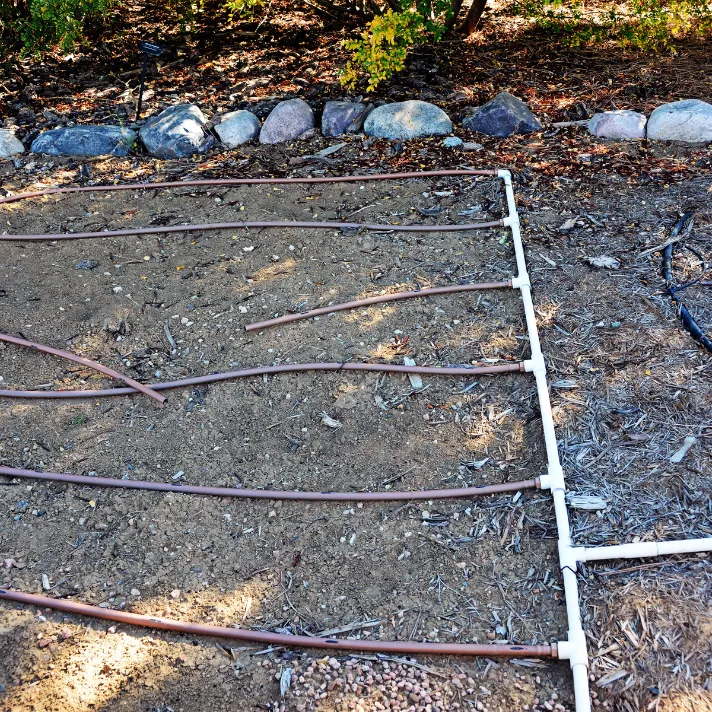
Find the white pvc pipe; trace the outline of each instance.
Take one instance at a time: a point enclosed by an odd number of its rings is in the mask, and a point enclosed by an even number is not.
[[[576,712],[591,712],[588,670],[588,656],[585,635],[582,627],[576,571],[578,562],[609,559],[650,557],[674,554],[712,552],[712,538],[658,542],[644,542],[603,547],[573,547],[565,493],[564,475],[560,462],[546,375],[546,367],[541,348],[531,294],[530,280],[527,269],[510,172],[502,169],[498,174],[504,183],[509,215],[503,221],[505,226],[511,228],[518,271],[518,275],[512,279],[512,287],[520,289],[531,350],[531,359],[525,362],[526,371],[535,375],[548,463],[548,474],[540,477],[542,488],[551,490],[555,511],[559,543],[559,557],[563,580],[568,623],[568,640],[558,642],[558,658],[570,660],[573,675]]]
[[[573,554],[563,472],[560,462],[546,375],[546,367],[541,348],[521,235],[520,225],[509,171],[499,171],[499,177],[503,180],[509,213],[503,224],[511,229],[518,271],[518,275],[513,279],[513,287],[520,289],[531,350],[531,359],[526,362],[526,370],[535,375],[548,462],[548,475],[542,476],[542,486],[551,490],[554,503],[559,542],[559,556],[563,579],[568,623],[568,640],[558,643],[559,658],[570,660],[573,675],[576,712],[591,712],[588,672],[588,656],[581,618],[576,571],[576,559]]]
[[[712,551],[712,538],[667,541],[659,542],[643,542],[610,546],[585,548],[580,547],[573,550],[577,560],[582,562],[596,560],[641,558],[677,554],[708,552]]]

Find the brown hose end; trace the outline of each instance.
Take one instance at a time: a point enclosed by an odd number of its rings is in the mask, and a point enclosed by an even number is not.
[[[538,477],[536,478],[535,479],[535,488],[539,490],[542,488],[541,479],[542,478]]]
[[[379,295],[337,304],[332,304],[326,307],[318,307],[305,312],[297,312],[280,316],[273,319],[252,323],[245,326],[245,331],[249,332],[323,315],[385,303],[398,301],[407,299],[472,291],[512,288],[512,279],[506,281],[479,283],[469,283],[428,288],[404,292],[399,292]]]
[[[551,651],[551,657],[557,659],[559,658],[558,643],[553,641],[550,645]]]
[[[0,333],[0,341],[49,354],[77,363],[122,382],[128,386],[152,398],[161,406],[167,398],[151,388],[115,370],[91,360],[67,351],[62,350],[2,333]]]

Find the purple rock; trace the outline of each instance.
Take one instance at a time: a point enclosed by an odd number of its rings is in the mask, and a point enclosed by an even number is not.
[[[506,137],[515,134],[525,134],[540,131],[542,127],[541,123],[522,101],[507,92],[502,92],[493,99],[477,109],[469,116],[463,120],[463,127],[469,130],[491,136]]]
[[[645,139],[647,118],[642,114],[628,110],[615,110],[594,114],[586,126],[591,134],[598,137],[610,139]]]
[[[344,134],[352,122],[360,116],[365,111],[366,107],[361,103],[342,101],[328,101],[325,106],[322,117],[322,133],[324,137],[338,136]]]
[[[265,121],[259,136],[260,144],[274,144],[294,140],[307,131],[314,128],[314,115],[308,104],[301,99],[297,98],[281,102],[274,108]]]

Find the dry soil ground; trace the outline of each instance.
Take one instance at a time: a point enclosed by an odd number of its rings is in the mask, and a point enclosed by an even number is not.
[[[353,626],[352,634],[385,639],[544,642],[563,638],[566,630],[552,508],[545,493],[399,506],[384,504],[275,504],[5,481],[0,488],[2,585],[36,593],[48,579],[48,594],[145,613],[229,625],[311,634]],[[272,230],[122,238],[54,244],[1,244],[3,331],[72,350],[146,380],[167,380],[244,366],[323,360],[370,360],[398,363],[407,355],[427,365],[480,364],[525,358],[528,347],[516,293],[496,292],[408,301],[245,335],[243,325],[276,313],[405,288],[504,278],[514,269],[506,230],[418,235]],[[679,326],[659,275],[659,255],[637,256],[664,239],[679,208],[696,206],[695,243],[704,249],[712,220],[710,179],[705,174],[662,186],[629,184],[618,174],[587,169],[585,179],[520,176],[516,185],[545,352],[548,358],[560,447],[571,491],[606,499],[600,511],[572,510],[575,538],[584,545],[712,534],[709,454],[710,360]],[[23,467],[198,484],[289,489],[416,489],[525,479],[541,473],[545,464],[535,389],[528,375],[424,380],[426,389],[416,394],[404,376],[306,374],[240,381],[172,393],[162,410],[143,396],[61,403],[4,401],[0,425],[2,462]],[[300,651],[248,647],[134,629],[10,605],[0,607],[1,707],[8,710],[408,709],[517,710],[571,709],[572,695],[566,663],[423,658],[416,666],[340,656],[333,665]],[[710,558],[691,556],[662,561],[605,563],[583,569],[581,579],[597,706],[625,709],[707,709],[710,705]],[[504,208],[498,182],[460,178],[330,186],[266,187],[75,195],[16,204],[2,209],[4,230],[23,233],[243,219],[352,219],[423,223],[462,221],[457,213],[477,206],[482,219],[499,218]],[[8,346],[0,352],[4,388],[97,387],[108,382],[77,366]],[[702,286],[688,297],[703,324],[712,321],[710,294]],[[681,465],[668,462],[688,434],[698,441]],[[586,258],[605,255],[619,260],[615,269],[595,269]],[[280,698],[279,677],[288,666],[294,670],[292,688]],[[696,258],[681,254],[678,272],[694,274]],[[18,190],[27,179],[9,170],[4,187]],[[113,174],[130,175],[130,165],[108,162]],[[344,425],[336,430],[322,424],[325,411]],[[63,166],[54,162],[48,174],[61,181]],[[82,259],[98,263],[92,270],[76,269]],[[434,219],[417,210],[442,207]],[[558,229],[571,217],[579,220],[564,233]]]

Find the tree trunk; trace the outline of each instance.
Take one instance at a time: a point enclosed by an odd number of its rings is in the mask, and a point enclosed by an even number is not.
[[[481,18],[487,4],[487,0],[474,0],[460,28],[461,32],[468,36],[474,33],[479,25]]]
[[[446,32],[451,32],[455,26],[462,6],[463,0],[454,0],[452,9],[452,13],[446,22]]]

